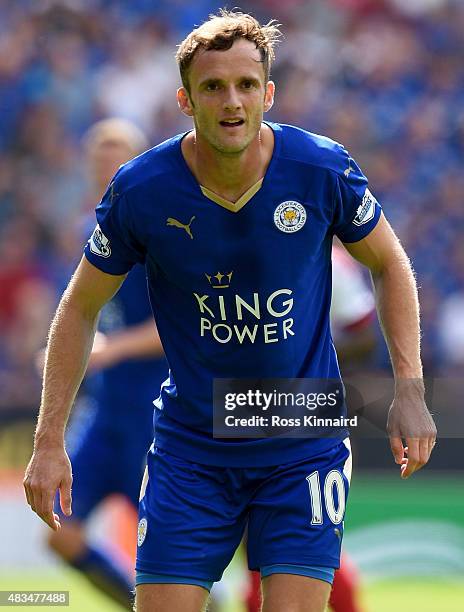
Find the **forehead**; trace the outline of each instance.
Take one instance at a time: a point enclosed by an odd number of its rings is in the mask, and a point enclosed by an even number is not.
[[[244,39],[238,39],[233,44],[231,48],[227,50],[206,50],[200,49],[193,59],[189,72],[189,80],[192,85],[203,81],[207,79],[223,79],[225,80],[238,78],[242,76],[254,77],[260,79],[264,77],[263,65],[261,59],[261,55],[255,44],[251,41]]]

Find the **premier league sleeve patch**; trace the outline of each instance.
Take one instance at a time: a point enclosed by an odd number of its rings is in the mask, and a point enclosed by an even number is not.
[[[377,203],[376,199],[369,190],[367,187],[361,203],[359,207],[357,208],[356,215],[353,221],[353,225],[359,226],[363,225],[367,223],[373,219],[375,213],[376,203]]]
[[[110,242],[108,238],[104,235],[98,223],[89,241],[90,251],[95,254],[102,257],[106,258],[110,257],[111,253]]]

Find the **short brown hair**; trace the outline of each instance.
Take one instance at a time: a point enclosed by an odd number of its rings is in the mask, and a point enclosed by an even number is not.
[[[218,15],[211,14],[208,20],[191,32],[179,46],[176,56],[183,85],[189,92],[188,75],[189,69],[195,55],[199,49],[208,50],[227,50],[231,48],[235,40],[242,38],[254,42],[261,55],[265,77],[265,83],[269,80],[271,64],[275,57],[274,47],[281,36],[278,23],[274,20],[269,21],[266,25],[261,25],[253,16],[237,11],[229,11],[221,8]]]

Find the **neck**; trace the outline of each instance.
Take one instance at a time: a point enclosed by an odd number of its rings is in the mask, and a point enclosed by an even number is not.
[[[188,165],[199,183],[219,195],[233,202],[239,199],[242,194],[263,177],[272,156],[273,146],[273,137],[272,130],[267,126],[263,125],[257,136],[244,151],[236,154],[228,154],[219,152],[206,143],[194,132],[188,135],[182,142],[182,151]]]

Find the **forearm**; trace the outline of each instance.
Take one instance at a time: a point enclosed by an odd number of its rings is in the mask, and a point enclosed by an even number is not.
[[[374,283],[378,315],[389,350],[395,378],[395,395],[388,414],[387,429],[392,450],[396,463],[400,465],[402,478],[406,478],[427,463],[435,443],[436,427],[424,401],[424,390],[420,352],[419,306],[414,275],[407,257],[393,231],[383,216],[377,226],[369,235],[358,243],[348,244],[347,248],[352,255],[369,267]]]
[[[417,379],[422,381],[422,366],[420,356],[420,332],[419,305],[415,280],[409,261],[399,244],[395,256],[376,273],[372,275],[375,289],[377,309],[382,329],[388,348],[396,381]]]
[[[64,439],[64,431],[72,405],[85,372],[88,359],[92,346],[98,316],[85,313],[74,305],[65,292],[58,308],[51,326],[46,354],[42,395],[37,428],[35,438],[35,444],[55,442],[62,445]]]

